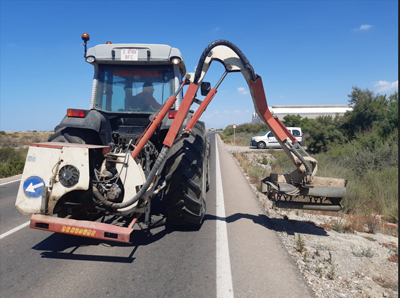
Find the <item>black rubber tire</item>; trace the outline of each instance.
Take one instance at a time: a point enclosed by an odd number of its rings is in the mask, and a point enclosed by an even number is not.
[[[210,143],[209,138],[206,137],[207,145],[207,166],[206,171],[207,169],[206,176],[206,192],[208,192],[210,187],[209,176],[210,167],[210,163],[211,157],[210,159],[211,153],[211,147]]]
[[[266,149],[266,145],[265,142],[261,141],[257,143],[257,148],[260,149]]]
[[[179,226],[201,226],[206,210],[206,204],[205,199],[207,188],[207,176],[208,160],[207,139],[205,135],[205,127],[203,122],[197,122],[190,135],[176,140],[170,150],[167,159],[163,172],[167,185],[165,189],[164,198],[167,209],[167,220],[169,224]]]

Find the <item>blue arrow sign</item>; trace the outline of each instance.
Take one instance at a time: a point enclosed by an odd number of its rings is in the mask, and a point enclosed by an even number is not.
[[[43,179],[37,176],[32,176],[28,178],[24,181],[23,188],[25,195],[29,198],[37,198],[42,196],[42,190],[45,185]]]

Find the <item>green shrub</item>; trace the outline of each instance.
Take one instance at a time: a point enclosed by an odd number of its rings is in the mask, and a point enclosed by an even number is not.
[[[238,125],[235,131],[236,134],[242,133],[251,134],[253,136],[264,133],[264,132],[268,130],[268,127],[263,123],[247,123],[239,125]],[[223,134],[226,136],[230,136],[234,134],[234,129],[233,131],[232,125],[229,125],[224,129]]]
[[[249,146],[251,138],[255,136],[255,134],[249,133],[237,133],[230,135],[226,135],[225,133],[221,133],[219,134],[223,142],[230,145]]]
[[[223,133],[225,136],[229,136],[234,134],[234,128],[233,130],[232,125],[228,125],[224,130]]]
[[[297,115],[287,115],[283,117],[283,124],[287,127],[301,127],[302,123],[302,118],[299,114]]]
[[[346,139],[340,127],[340,117],[321,116],[309,121],[310,126],[309,137],[305,140],[305,144],[310,152],[314,154],[322,152],[326,152],[333,145],[342,144],[346,142]]]
[[[19,150],[12,148],[0,148],[0,178],[7,177],[23,173],[22,172],[25,164],[26,155],[27,151],[26,149]]]
[[[13,160],[19,159],[21,155],[19,151],[18,151],[13,148],[0,148],[0,162],[1,164],[8,163]]]
[[[271,161],[272,172],[275,173],[280,174],[289,173],[296,169],[296,167],[292,162],[291,160],[286,154],[283,150],[274,150],[273,154],[275,158],[275,160]]]
[[[383,137],[385,137],[398,130],[398,108],[399,110],[398,103],[398,93],[396,92],[390,96],[389,99],[389,106],[385,119],[381,122],[380,129],[380,133],[381,133]]]
[[[398,163],[398,142],[397,131],[393,132],[386,140],[379,139],[374,131],[371,131],[365,134],[361,134],[357,135],[357,139],[351,142],[341,146],[335,146],[330,149],[328,158],[331,162],[351,170],[357,175],[361,177],[368,171],[371,170],[381,171],[387,168],[397,167]]]

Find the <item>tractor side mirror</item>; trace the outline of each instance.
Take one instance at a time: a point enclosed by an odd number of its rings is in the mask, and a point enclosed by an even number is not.
[[[206,96],[211,89],[211,84],[208,82],[202,82],[201,85],[201,94],[202,96]]]

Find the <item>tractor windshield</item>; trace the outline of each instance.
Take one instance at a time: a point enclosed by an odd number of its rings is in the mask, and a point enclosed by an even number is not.
[[[157,111],[165,100],[173,94],[173,70],[172,66],[153,66],[135,65],[131,66],[121,65],[99,65],[98,84],[96,94],[95,108],[100,110],[116,112],[124,112],[151,113]]]

